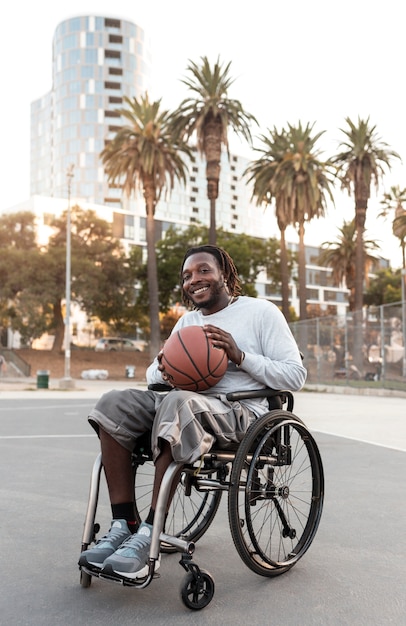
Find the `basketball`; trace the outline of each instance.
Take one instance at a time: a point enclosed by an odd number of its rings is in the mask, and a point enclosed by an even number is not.
[[[193,325],[182,328],[172,334],[165,343],[163,349],[162,363],[172,385],[180,389],[192,391],[204,391],[217,384],[223,377],[227,369],[228,359],[225,351],[221,348],[214,348],[202,327]]]

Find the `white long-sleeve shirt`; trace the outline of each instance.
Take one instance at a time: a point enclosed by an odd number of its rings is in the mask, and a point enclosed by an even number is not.
[[[198,310],[188,312],[177,321],[172,332],[186,326],[211,324],[229,332],[233,337],[238,347],[246,354],[241,369],[230,361],[225,375],[215,386],[201,393],[212,395],[223,395],[231,391],[258,389],[266,387],[277,389],[299,390],[304,384],[307,372],[303,365],[297,344],[281,311],[272,302],[240,295],[235,302],[216,313],[209,315],[204,315]],[[158,362],[156,358],[147,370],[147,380],[149,384],[153,383],[164,382],[158,367]],[[267,410],[267,401],[260,399],[249,399],[242,402],[258,415]]]

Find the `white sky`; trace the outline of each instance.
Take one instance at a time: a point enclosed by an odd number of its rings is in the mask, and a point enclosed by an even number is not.
[[[175,108],[187,93],[179,79],[184,76],[188,60],[199,61],[201,55],[231,63],[231,75],[236,79],[229,95],[240,100],[246,110],[255,115],[260,127],[254,130],[255,137],[276,126],[279,130],[288,123],[315,123],[314,132],[327,131],[321,144],[327,156],[336,151],[347,116],[356,122],[358,117],[369,117],[381,139],[397,151],[406,163],[406,132],[404,82],[406,43],[402,3],[397,0],[343,0],[334,3],[327,0],[292,0],[285,2],[270,0],[252,0],[242,3],[235,0],[210,0],[200,3],[189,0],[145,0],[139,3],[126,0],[71,0],[66,6],[42,0],[17,2],[9,2],[4,6],[0,44],[2,91],[0,106],[2,126],[1,208],[6,208],[29,198],[30,103],[50,90],[52,66],[52,39],[56,27],[63,20],[76,15],[96,14],[127,19],[141,26],[150,42],[153,58],[153,97],[162,99],[165,108]],[[382,254],[391,259],[395,268],[402,264],[397,240],[392,237],[390,223],[376,219],[383,191],[393,185],[406,186],[405,164],[395,162],[376,200],[371,198],[367,221],[367,237],[382,242]],[[331,209],[328,219],[307,228],[306,243],[313,244],[335,239],[344,217],[351,220],[353,213],[352,202],[339,192],[335,209]],[[233,143],[232,147],[237,154],[252,156],[246,146]]]

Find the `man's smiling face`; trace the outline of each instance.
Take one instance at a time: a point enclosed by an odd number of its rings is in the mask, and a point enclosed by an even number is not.
[[[199,252],[188,257],[184,264],[182,272],[182,283],[184,292],[189,300],[206,315],[216,312],[226,307],[229,300],[229,296],[225,286],[224,277],[215,257],[208,253],[204,252]]]

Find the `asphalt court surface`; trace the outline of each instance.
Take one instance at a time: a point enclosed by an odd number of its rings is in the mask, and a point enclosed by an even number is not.
[[[376,625],[405,623],[406,542],[404,529],[406,506],[404,477],[406,473],[406,419],[404,398],[387,398],[301,392],[295,396],[295,413],[303,419],[315,436],[323,458],[326,486],[325,506],[319,530],[309,551],[289,573],[272,579],[257,576],[242,563],[233,545],[228,525],[226,494],[213,524],[197,545],[194,560],[213,575],[216,585],[214,597],[208,608],[193,613],[182,604],[178,590],[184,576],[177,554],[162,556],[161,576],[143,591],[95,580],[88,590],[80,586],[77,565],[87,500],[91,468],[99,445],[87,424],[86,415],[101,391],[99,386],[96,393],[0,393],[0,432],[1,518],[0,623],[11,625],[148,624],[245,624],[251,621],[257,624],[327,624]],[[110,515],[107,494],[103,484],[97,519],[105,531],[109,527]]]

